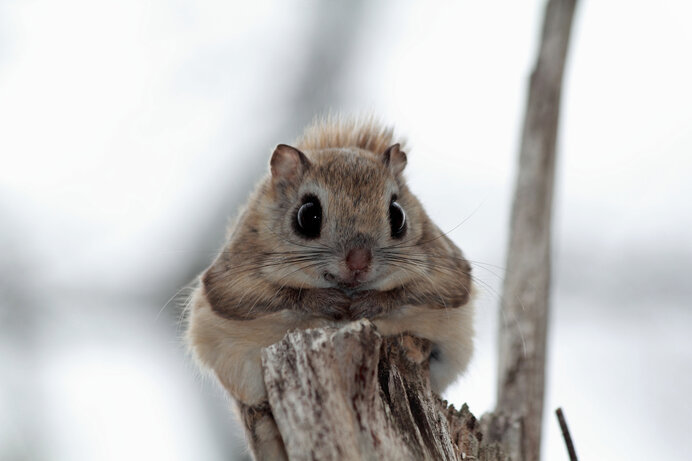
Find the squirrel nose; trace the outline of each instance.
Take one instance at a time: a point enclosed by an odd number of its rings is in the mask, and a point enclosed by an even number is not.
[[[346,260],[346,265],[350,270],[355,271],[362,271],[368,268],[372,258],[371,250],[364,248],[356,248],[350,250],[347,255]]]

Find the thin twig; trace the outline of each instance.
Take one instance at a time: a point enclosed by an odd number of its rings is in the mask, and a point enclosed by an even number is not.
[[[556,413],[558,420],[562,433],[569,455],[571,461],[578,461],[576,453],[572,439],[561,407],[556,409]]]

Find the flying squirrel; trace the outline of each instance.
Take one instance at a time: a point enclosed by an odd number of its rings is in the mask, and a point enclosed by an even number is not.
[[[433,391],[440,393],[466,369],[473,350],[473,318],[471,266],[457,246],[433,223],[407,185],[403,174],[407,161],[402,142],[396,142],[392,130],[370,119],[347,119],[329,116],[310,125],[294,146],[279,144],[271,156],[269,173],[259,183],[228,232],[227,241],[210,267],[201,274],[190,303],[186,341],[201,366],[212,371],[243,413],[267,400],[261,365],[261,349],[281,340],[289,330],[341,325],[352,320],[368,318],[383,336],[405,333],[432,341],[430,380]],[[273,419],[258,423],[249,439],[259,459],[285,459],[286,455]]]

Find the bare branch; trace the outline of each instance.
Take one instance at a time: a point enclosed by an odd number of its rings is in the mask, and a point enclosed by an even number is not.
[[[521,418],[522,460],[537,461],[540,455],[541,423],[544,393],[544,378],[551,262],[550,257],[551,215],[556,152],[556,143],[560,104],[562,80],[576,0],[550,0],[547,5],[537,63],[531,77],[529,94],[524,123],[520,154],[518,177],[515,190],[507,264],[507,275],[504,283],[501,310],[497,415],[510,415]]]

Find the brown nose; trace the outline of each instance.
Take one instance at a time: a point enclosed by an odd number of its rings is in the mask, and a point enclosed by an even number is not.
[[[362,271],[367,269],[371,261],[372,256],[369,249],[361,248],[356,248],[350,250],[346,258],[346,264],[349,269],[353,271]]]

